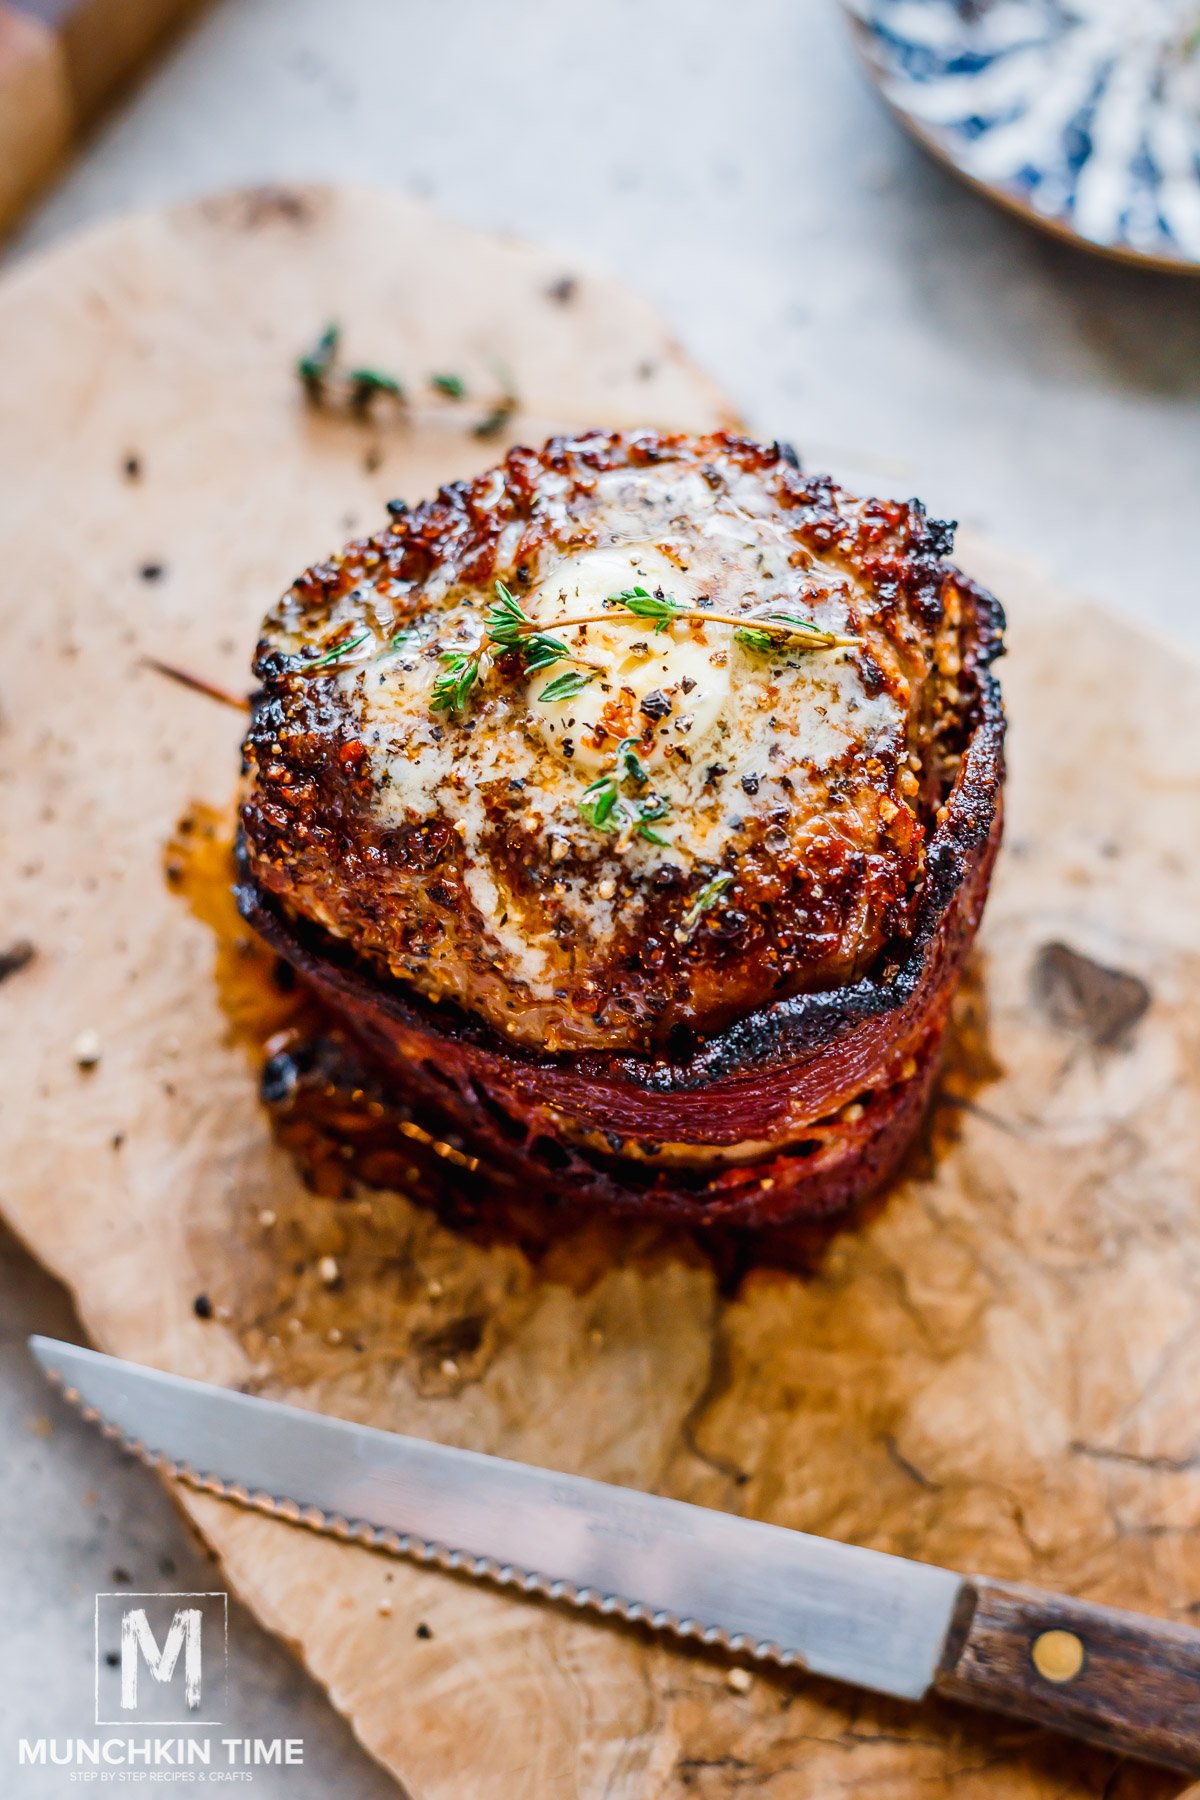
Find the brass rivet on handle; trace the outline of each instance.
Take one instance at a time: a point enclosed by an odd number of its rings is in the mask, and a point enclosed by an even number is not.
[[[1074,1632],[1061,1629],[1051,1629],[1040,1634],[1034,1641],[1031,1648],[1032,1659],[1038,1672],[1044,1679],[1056,1683],[1065,1683],[1076,1677],[1083,1667],[1085,1655],[1083,1642]]]

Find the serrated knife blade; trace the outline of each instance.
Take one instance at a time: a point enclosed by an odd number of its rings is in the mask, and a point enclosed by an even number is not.
[[[900,1698],[919,1700],[929,1691],[1054,1727],[1091,1742],[1200,1774],[1200,1632],[1185,1624],[1133,1614],[1014,1583],[970,1576],[658,1496],[392,1433],[170,1375],[52,1340],[34,1338],[33,1355],[71,1401],[148,1462],[217,1495],[322,1531],[789,1664]]]
[[[197,1486],[303,1524],[662,1627],[904,1698],[919,1699],[931,1684],[962,1582],[950,1571],[651,1494],[401,1435],[182,1378],[39,1336],[29,1344],[37,1362],[75,1404],[148,1461]]]

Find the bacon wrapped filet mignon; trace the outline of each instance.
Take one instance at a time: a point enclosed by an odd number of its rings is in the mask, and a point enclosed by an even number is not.
[[[726,434],[698,437],[641,432],[554,439],[412,509],[393,502],[390,525],[302,575],[267,619],[258,649],[241,822],[241,910],[353,1033],[397,1096],[461,1140],[497,1179],[562,1198],[711,1222],[763,1224],[840,1208],[886,1179],[904,1153],[927,1100],[954,986],[979,919],[1000,831],[1004,719],[993,672],[1003,620],[997,602],[946,561],[952,532],[911,503],[853,498],[828,478],[802,475],[793,452]]]

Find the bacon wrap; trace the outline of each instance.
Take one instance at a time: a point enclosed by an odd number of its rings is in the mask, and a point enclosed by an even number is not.
[[[1000,650],[1001,609],[985,591],[956,574],[956,585],[974,612],[973,652],[963,673],[964,739],[956,776],[932,827],[915,931],[867,977],[840,989],[803,993],[752,1012],[724,1029],[663,1054],[540,1055],[505,1044],[486,1024],[446,1004],[435,1005],[359,961],[343,942],[287,910],[244,870],[237,897],[245,919],[302,977],[384,1071],[399,1098],[460,1139],[498,1177],[527,1192],[700,1223],[765,1226],[836,1211],[885,1182],[901,1160],[928,1101],[953,992],[981,915],[1001,831],[1004,719],[999,690],[989,666]]]

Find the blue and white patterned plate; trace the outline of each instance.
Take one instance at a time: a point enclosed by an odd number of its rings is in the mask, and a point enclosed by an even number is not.
[[[1042,225],[1106,253],[1200,273],[1200,0],[844,0],[869,67],[889,103],[923,142],[991,195]]]

